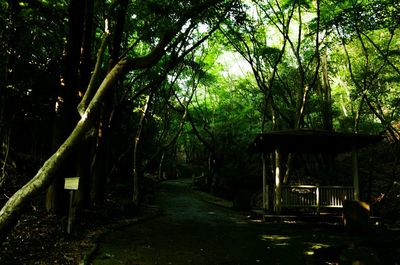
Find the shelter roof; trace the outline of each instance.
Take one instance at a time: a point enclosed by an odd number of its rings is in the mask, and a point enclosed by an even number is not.
[[[359,134],[334,132],[319,130],[300,129],[296,130],[277,131],[259,134],[258,134],[253,142],[249,147],[249,151],[254,153],[271,152],[278,149],[284,152],[295,153],[328,153],[335,154],[347,152],[352,150],[353,146],[360,148],[382,141],[383,137],[380,135],[375,135]]]

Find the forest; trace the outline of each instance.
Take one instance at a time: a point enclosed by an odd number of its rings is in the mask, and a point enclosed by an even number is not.
[[[258,205],[262,184],[260,156],[248,153],[248,148],[258,133],[307,129],[383,136],[383,142],[359,151],[362,199],[374,205],[376,213],[395,222],[399,218],[400,178],[399,156],[400,124],[400,2],[396,0],[190,0],[183,1],[158,0],[0,0],[0,104],[0,243],[9,241],[23,216],[51,216],[66,221],[70,193],[64,189],[65,178],[79,178],[79,188],[71,198],[79,212],[103,208],[111,202],[119,204],[126,211],[139,212],[141,205],[152,201],[152,183],[173,179],[193,179],[199,189],[232,201],[240,208],[249,208]],[[295,171],[299,163],[308,164],[307,176],[311,168],[321,169],[316,175],[326,174],[326,183],[334,182],[337,167],[326,169],[322,157],[312,157],[306,162],[289,154],[282,162],[282,167],[297,173],[293,177],[281,176],[285,184],[304,181],[304,171]],[[339,164],[346,169],[346,160]]]

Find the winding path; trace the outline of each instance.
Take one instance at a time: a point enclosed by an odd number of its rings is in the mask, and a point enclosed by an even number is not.
[[[272,224],[257,222],[240,213],[204,201],[200,196],[192,191],[186,181],[168,181],[161,184],[158,199],[158,203],[163,210],[161,215],[149,220],[125,227],[119,230],[108,233],[99,243],[99,247],[92,264],[96,265],[107,264],[141,265],[156,264],[185,264],[208,265],[216,264],[221,265],[228,264],[232,265],[269,264],[314,264],[315,255],[310,255],[317,249],[326,247],[345,240],[341,231],[336,228],[330,228],[305,225]]]

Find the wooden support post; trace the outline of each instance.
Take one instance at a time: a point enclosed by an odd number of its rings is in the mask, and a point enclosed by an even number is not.
[[[317,215],[321,214],[320,213],[320,188],[318,184],[316,187],[316,197],[317,211]]]
[[[353,177],[354,195],[354,200],[358,201],[359,199],[360,201],[360,196],[359,181],[358,162],[358,158],[357,149],[356,145],[353,145],[352,150],[352,159],[353,173]]]
[[[71,234],[73,223],[75,222],[76,212],[76,208],[75,208],[73,203],[74,195],[75,191],[78,190],[79,186],[79,177],[76,177],[72,178],[65,178],[64,187],[64,189],[69,190],[69,210],[68,214],[67,233]]]
[[[69,193],[69,211],[68,218],[67,233],[70,234],[71,234],[72,229],[72,225],[74,221],[75,217],[75,214],[73,204],[74,190],[70,190]]]
[[[275,205],[274,209],[275,213],[279,214],[281,211],[281,183],[280,174],[281,176],[280,169],[280,152],[277,150],[275,150]]]
[[[263,173],[262,171],[263,181],[263,199],[262,206],[263,210],[267,210],[268,208],[268,197],[267,180],[267,171],[266,158],[266,154],[264,153],[262,153],[262,167]]]

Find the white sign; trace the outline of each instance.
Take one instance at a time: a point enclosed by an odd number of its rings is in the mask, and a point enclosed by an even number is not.
[[[74,177],[72,178],[65,178],[64,189],[69,190],[78,190],[79,186],[79,177]]]

